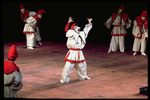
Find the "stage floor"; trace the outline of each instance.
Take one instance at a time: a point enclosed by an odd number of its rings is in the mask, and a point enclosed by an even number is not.
[[[79,81],[75,68],[72,69],[70,77],[70,82],[65,84],[60,83],[61,73],[65,64],[64,59],[68,50],[65,43],[47,42],[43,42],[42,41],[43,45],[31,50],[26,49],[26,42],[13,42],[9,43],[4,43],[4,60],[7,60],[7,54],[9,49],[12,45],[16,45],[19,55],[15,62],[18,67],[19,67],[22,74],[23,87],[17,94],[19,98],[31,98],[46,99],[50,98],[71,99],[83,99],[87,98],[91,99],[108,98],[112,99],[117,98],[121,99],[128,98],[146,99],[149,97],[138,93],[140,87],[148,86],[148,56],[142,56],[141,54],[133,56],[132,46],[128,46],[125,53],[118,52],[114,53],[113,52],[108,54],[109,45],[87,43],[83,51],[87,64],[87,70],[88,76],[92,79],[90,80]]]

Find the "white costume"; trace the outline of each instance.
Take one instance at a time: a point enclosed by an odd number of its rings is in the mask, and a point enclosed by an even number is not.
[[[39,27],[40,26],[36,25],[35,32],[35,37],[37,41],[41,41],[40,30],[39,32]],[[37,13],[33,11],[30,11],[29,13],[29,17],[32,16],[36,15]],[[37,23],[38,25],[38,20]]]
[[[67,47],[70,49],[67,54],[65,58],[66,63],[63,70],[61,75],[62,75],[61,83],[62,81],[62,83],[65,82],[69,82],[70,73],[72,68],[75,66],[75,68],[76,68],[79,80],[91,79],[87,76],[86,66],[87,67],[86,63],[85,58],[81,49],[83,49],[86,43],[86,39],[90,30],[92,27],[92,23],[89,24],[87,24],[83,30],[84,31],[81,31],[78,33],[73,30],[68,30],[66,34],[66,37],[68,37],[67,43]]]
[[[26,23],[24,28],[23,33],[26,34],[27,43],[27,47],[32,47],[36,46],[35,36],[36,32],[35,31],[37,20],[32,16],[26,19]]]
[[[124,43],[125,35],[127,35],[127,33],[124,27],[126,26],[126,28],[129,28],[131,25],[132,21],[128,18],[128,23],[124,23],[126,22],[122,19],[121,19],[119,15],[117,15],[116,18],[113,23],[112,22],[112,17],[109,18],[106,23],[106,27],[109,28],[110,28],[111,24],[111,22],[113,26],[114,24],[114,27],[111,33],[112,36],[110,44],[109,51],[107,52],[111,52],[111,51],[115,52],[118,50],[118,46],[119,44],[119,48],[121,52],[124,52],[125,48]]]
[[[141,29],[141,31],[138,25],[137,24],[136,20],[134,21],[134,25],[132,33],[134,36],[135,37],[133,47],[133,51],[139,51],[141,45],[141,51],[140,49],[141,53],[145,53],[146,49],[146,44],[147,40],[144,38],[148,38],[148,29],[149,28],[145,29],[144,24]]]

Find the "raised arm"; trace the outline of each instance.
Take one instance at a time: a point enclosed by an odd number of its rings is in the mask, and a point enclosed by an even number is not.
[[[67,32],[69,28],[70,23],[73,22],[73,18],[71,17],[70,16],[68,22],[65,27],[65,32]]]
[[[92,27],[92,23],[90,22],[94,19],[90,18],[87,18],[88,22],[88,24],[86,24],[85,28],[83,30],[85,33],[85,37],[87,37],[89,32],[90,31]]]

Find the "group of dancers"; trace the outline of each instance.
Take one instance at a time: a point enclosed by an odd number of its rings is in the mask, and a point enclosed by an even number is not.
[[[69,81],[71,70],[74,66],[75,67],[78,75],[78,79],[81,80],[87,80],[91,79],[91,78],[87,76],[87,66],[85,58],[82,51],[86,43],[86,39],[90,30],[92,29],[92,18],[87,18],[88,23],[85,26],[83,30],[81,30],[81,27],[77,25],[76,21],[75,23],[72,17],[69,17],[68,22],[65,27],[66,37],[68,38],[66,43],[69,50],[67,54],[66,53],[65,62],[66,62],[63,70],[61,74],[61,78],[59,82],[64,83],[70,82]],[[106,27],[110,28],[111,24],[115,26],[114,27],[111,33],[112,36],[108,53],[112,52],[110,51],[116,52],[119,46],[120,52],[124,52],[125,48],[124,44],[125,36],[127,33],[124,27],[128,28],[132,26],[131,25],[132,21],[129,19],[128,14],[124,13],[123,14],[124,8],[122,4],[119,8],[118,13],[113,13],[111,16],[104,24]],[[8,60],[10,61],[4,61],[4,97],[17,97],[16,92],[21,89],[23,85],[22,81],[22,77],[20,72],[19,69],[14,62],[18,55],[18,53],[14,44],[10,49],[8,53]],[[34,12],[30,11],[26,11],[24,6],[21,3],[20,7],[21,15],[22,22],[23,21],[26,23],[24,27],[23,33],[26,34],[27,45],[27,49],[34,49],[34,46],[36,46],[35,37],[41,46],[42,45],[41,40],[39,33],[39,28],[38,23],[39,25],[39,19],[42,18],[42,14],[46,12],[43,10],[39,10],[37,14]],[[134,54],[132,55],[136,55],[139,50],[141,45],[141,54],[145,56],[146,56],[145,52],[146,46],[146,41],[148,38],[148,20],[147,13],[146,11],[142,11],[141,15],[137,17],[135,17],[133,30],[132,32],[135,39],[134,41],[133,48]],[[73,23],[72,25],[70,24]]]

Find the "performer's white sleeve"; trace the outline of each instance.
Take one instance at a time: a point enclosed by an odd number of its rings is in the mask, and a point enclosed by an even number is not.
[[[85,32],[85,37],[87,37],[89,32],[90,31],[92,27],[92,23],[88,24],[86,24],[85,28],[83,30],[84,34]]]
[[[111,27],[112,19],[112,17],[111,17],[106,21],[105,26],[109,29]]]
[[[128,22],[126,23],[126,27],[127,29],[131,27],[132,20],[131,22],[130,18],[128,18]]]
[[[140,29],[137,24],[136,20],[134,20],[133,24],[134,22],[134,24],[132,32],[132,34],[136,36],[141,33],[140,30]]]

